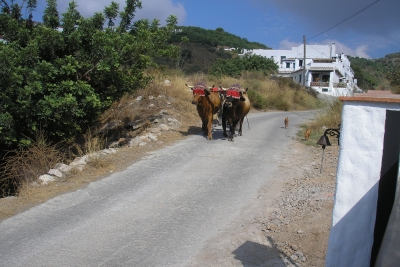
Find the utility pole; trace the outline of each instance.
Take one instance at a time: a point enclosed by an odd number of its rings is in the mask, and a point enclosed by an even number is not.
[[[304,52],[303,65],[303,87],[305,87],[306,75],[306,37],[307,36],[303,35]]]

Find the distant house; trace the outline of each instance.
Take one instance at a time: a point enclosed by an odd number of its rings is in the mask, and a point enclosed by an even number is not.
[[[4,38],[4,36],[0,35],[0,42],[4,43],[8,43],[7,42]]]
[[[278,72],[278,76],[291,78],[295,82],[310,88],[318,93],[336,96],[351,96],[355,92],[362,92],[357,86],[357,81],[354,77],[354,72],[350,66],[350,62],[345,54],[336,54],[336,47],[334,42],[330,45],[306,45],[306,58],[304,63],[304,44],[300,45],[289,50],[270,50],[262,49],[246,50],[238,56],[251,55],[258,55],[273,59],[279,67]]]

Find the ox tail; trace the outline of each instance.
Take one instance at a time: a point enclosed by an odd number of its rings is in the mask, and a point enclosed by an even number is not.
[[[248,125],[248,129],[250,130],[249,122],[248,117],[247,115],[246,117]]]

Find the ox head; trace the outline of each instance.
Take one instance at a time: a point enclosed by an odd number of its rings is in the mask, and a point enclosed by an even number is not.
[[[233,103],[239,101],[243,101],[247,100],[242,96],[247,93],[248,88],[245,89],[239,86],[231,86],[230,88],[226,88],[220,87],[224,92],[223,106],[228,107],[228,108],[233,106]]]
[[[187,83],[186,86],[188,87],[192,90],[193,94],[192,104],[197,105],[199,101],[200,98],[210,94],[210,92],[214,87],[215,86],[209,87],[207,87],[203,82],[199,82],[194,85],[195,86],[189,86]]]

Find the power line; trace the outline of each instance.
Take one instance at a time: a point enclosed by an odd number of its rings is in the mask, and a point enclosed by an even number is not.
[[[306,39],[309,40],[324,33],[341,24],[357,15],[370,7],[375,4],[379,2],[381,0],[378,0],[365,7],[359,11],[347,18],[338,23],[331,27],[326,30],[322,31],[322,32],[315,35],[309,38]]]

